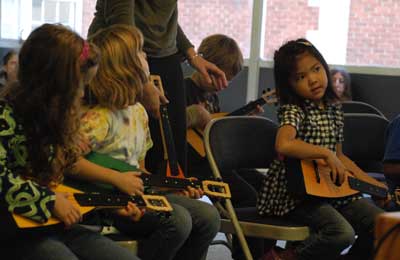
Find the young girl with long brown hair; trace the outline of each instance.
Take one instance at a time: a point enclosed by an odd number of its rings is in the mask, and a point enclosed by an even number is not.
[[[39,231],[32,236],[25,232],[17,232],[15,237],[6,239],[12,245],[19,245],[9,254],[16,259],[61,259],[65,260],[76,259],[138,259],[128,250],[120,247],[112,241],[96,233],[76,225],[82,218],[80,211],[71,202],[68,194],[53,191],[54,186],[62,182],[64,173],[70,170],[77,158],[75,146],[79,127],[80,101],[83,94],[83,86],[95,72],[98,60],[96,49],[92,47],[78,35],[61,25],[44,24],[33,31],[23,45],[19,55],[18,83],[13,84],[2,92],[0,106],[0,202],[1,208],[40,223],[44,223],[51,217],[57,218],[65,225],[65,229],[55,230],[44,233]]]

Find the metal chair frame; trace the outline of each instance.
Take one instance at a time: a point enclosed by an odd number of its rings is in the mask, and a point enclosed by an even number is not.
[[[207,156],[213,173],[215,178],[222,179],[220,172],[221,163],[218,158],[221,153],[228,153],[234,157],[230,159],[234,166],[247,166],[242,168],[267,168],[268,163],[273,159],[275,138],[277,127],[275,123],[268,119],[263,117],[231,116],[212,120],[207,126],[205,131],[204,140]],[[226,199],[214,203],[219,210],[222,217],[220,231],[225,233],[236,234],[247,260],[253,260],[252,256],[245,238],[247,236],[278,240],[295,241],[300,241],[306,239],[309,235],[309,229],[307,226],[297,225],[278,217],[266,217],[256,222],[246,219],[239,220],[230,199]],[[245,124],[246,128],[242,131],[238,131],[234,136],[224,137],[221,132],[213,133],[219,128],[223,127],[224,124],[230,124],[231,129],[238,129]],[[214,139],[227,145],[231,143],[229,151],[223,151],[214,147],[212,140]],[[257,146],[266,144],[263,148],[266,152],[255,153],[251,151]],[[234,140],[239,140],[236,138],[248,138],[248,140],[243,142],[239,142],[239,147],[234,147]],[[234,151],[230,149],[243,149],[242,153]],[[266,140],[268,144],[264,142],[262,144],[257,140]],[[254,132],[256,126],[257,133]],[[254,157],[252,160],[249,155]]]

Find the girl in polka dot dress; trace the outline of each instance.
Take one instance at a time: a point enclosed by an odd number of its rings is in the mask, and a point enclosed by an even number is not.
[[[278,112],[279,126],[275,146],[278,153],[283,156],[301,159],[313,159],[324,161],[331,170],[333,181],[340,184],[344,182],[345,171],[358,172],[350,170],[357,166],[342,153],[343,131],[343,113],[338,98],[333,90],[328,65],[319,51],[307,39],[299,39],[294,41],[289,41],[276,51],[274,57],[274,74],[277,91],[281,106]],[[309,196],[299,197],[288,191],[286,166],[284,161],[276,159],[271,163],[269,172],[260,191],[257,206],[259,214],[267,216],[284,216],[302,224],[309,226],[311,233],[307,240],[297,243],[294,247],[284,250],[274,248],[265,255],[263,259],[338,259],[342,251],[352,244],[351,249],[345,259],[368,259],[371,255],[373,247],[374,218],[383,211],[359,194],[337,199],[331,199]]]

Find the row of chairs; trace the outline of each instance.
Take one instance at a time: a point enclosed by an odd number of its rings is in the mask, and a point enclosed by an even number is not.
[[[275,139],[278,125],[265,117],[228,117],[212,120],[205,130],[204,140],[207,156],[215,178],[221,178],[220,172],[229,172],[234,169],[253,168],[267,168],[275,156]],[[372,106],[361,102],[346,102],[343,106],[345,112],[344,119],[344,135],[345,141],[343,145],[343,152],[354,160],[365,171],[369,173],[379,180],[383,180],[382,161],[384,150],[384,136],[388,121],[380,111]],[[246,241],[245,237],[256,237],[274,240],[299,241],[306,239],[309,235],[309,228],[278,217],[260,217],[255,207],[235,209],[229,199],[214,202],[221,213],[222,218],[221,231],[229,236],[233,234],[237,235],[245,256],[248,260],[253,259]]]
[[[277,124],[267,118],[259,117],[227,117],[215,120],[208,125],[205,132],[204,141],[208,159],[215,177],[221,178],[220,171],[229,172],[234,169],[255,168],[265,169],[276,156],[274,147],[277,128]],[[384,134],[388,121],[379,110],[372,106],[362,102],[351,101],[343,103],[343,108],[345,112],[345,140],[352,140],[343,144],[344,153],[354,160],[366,171],[375,173],[374,177],[380,179],[382,175],[380,161],[383,156],[383,142]],[[253,259],[245,237],[254,237],[274,240],[299,241],[306,239],[310,232],[309,228],[278,217],[260,217],[255,207],[235,209],[229,199],[222,201],[214,201],[215,206],[219,209],[222,218],[220,231],[226,234],[229,239],[234,233],[238,238],[244,254],[247,260]],[[111,227],[102,227],[101,232],[117,241],[123,246],[130,248],[135,251],[137,250],[137,243]],[[232,240],[228,239],[228,245],[231,249]]]

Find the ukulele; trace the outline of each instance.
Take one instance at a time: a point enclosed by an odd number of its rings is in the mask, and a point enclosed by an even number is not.
[[[269,90],[262,95],[259,99],[255,100],[240,108],[230,113],[222,112],[218,113],[214,113],[210,115],[212,119],[227,116],[237,116],[248,115],[258,107],[256,106],[262,106],[265,104],[274,104],[278,101],[275,94],[275,90]],[[203,139],[203,130],[196,128],[188,128],[187,131],[187,141],[190,146],[202,157],[206,156]]]
[[[140,169],[125,162],[100,153],[91,152],[84,157],[91,162],[106,168],[109,168],[118,171],[122,173],[127,172],[139,172],[143,173],[139,176],[142,180],[145,187],[164,187],[174,189],[184,189],[188,186],[204,189],[203,190],[205,194],[213,197],[224,198],[230,198],[231,196],[228,184],[219,181],[203,180],[203,181],[187,178],[166,177],[162,175],[156,175],[150,174],[146,171]],[[99,187],[109,190],[115,190],[113,186],[101,183],[96,183],[97,187],[93,187],[92,183],[85,182],[82,180],[73,180],[76,188],[77,187],[83,190],[86,190],[90,189],[95,190]],[[77,186],[75,185],[84,185],[82,186]]]
[[[138,195],[132,196],[120,194],[102,193],[84,193],[77,189],[63,185],[59,185],[53,190],[59,192],[67,192],[72,194],[69,198],[74,205],[79,209],[82,214],[87,213],[95,209],[106,208],[121,208],[126,206],[129,201],[135,203],[138,207],[153,211],[162,212],[171,212],[172,208],[169,202],[164,196],[152,195]],[[36,222],[21,215],[16,214],[12,214],[13,219],[17,228],[23,229],[36,228],[41,228],[52,225],[61,224],[60,220],[52,216],[47,222],[43,223]]]
[[[286,174],[288,181],[288,187],[290,191],[298,195],[304,195],[306,194],[320,197],[333,198],[338,198],[353,195],[361,192],[382,198],[386,198],[388,194],[388,189],[385,184],[378,181],[371,177],[366,173],[360,170],[354,175],[346,170],[345,175],[345,181],[340,185],[338,185],[332,181],[331,171],[329,167],[320,163],[315,160],[302,160],[291,158],[285,158]]]
[[[178,162],[176,155],[175,145],[173,141],[173,136],[169,120],[167,105],[160,105],[160,117],[159,121],[162,140],[164,153],[164,160],[161,166],[161,173],[165,173],[168,181],[172,180],[177,183],[183,180],[185,183],[190,184],[190,182],[199,182],[192,179],[186,178]],[[215,181],[203,181],[202,187],[204,191],[209,193],[212,197],[216,194],[209,192],[211,186],[213,191],[218,193],[218,197],[230,198],[231,196],[230,192],[229,185],[225,183]],[[161,78],[157,75],[151,75],[149,79],[153,82],[154,86],[158,88],[164,96],[164,91],[162,85]],[[208,183],[204,186],[204,182]]]

